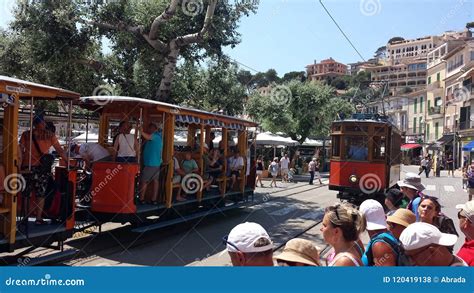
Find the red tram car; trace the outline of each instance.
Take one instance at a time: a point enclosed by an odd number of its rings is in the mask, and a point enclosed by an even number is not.
[[[369,198],[373,198],[383,202],[384,194],[389,188],[395,186],[400,177],[401,155],[401,135],[399,130],[383,116],[368,114],[356,114],[350,119],[334,122],[331,129],[332,145],[332,155],[330,163],[330,170],[329,189],[339,191],[337,197],[342,200],[347,200],[353,203],[358,204]]]

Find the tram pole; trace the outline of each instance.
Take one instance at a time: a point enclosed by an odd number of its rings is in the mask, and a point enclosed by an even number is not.
[[[68,112],[68,127],[67,135],[69,135],[69,137],[66,137],[67,145],[67,169],[69,172],[70,168],[70,149],[72,133],[71,127],[72,121],[72,99],[69,103]]]

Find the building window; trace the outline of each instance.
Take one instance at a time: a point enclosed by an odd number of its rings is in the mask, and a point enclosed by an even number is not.
[[[474,60],[474,51],[471,51],[470,54],[470,59],[471,61]]]
[[[439,81],[440,81],[440,73],[438,72],[436,76],[436,80]]]
[[[431,107],[431,100],[429,100],[428,99],[427,104],[428,111],[430,111]]]
[[[431,84],[431,76],[429,76],[428,79],[428,84]]]
[[[437,121],[435,124],[435,139],[438,139],[439,131],[439,124]]]
[[[413,121],[413,133],[417,132],[416,131],[416,127],[417,123],[415,122],[417,122],[417,118],[415,117]]]
[[[424,98],[422,95],[420,98],[420,113],[423,113],[424,111],[423,105],[424,99]]]
[[[426,141],[429,141],[430,139],[430,124],[427,124],[426,127],[427,127],[426,136]]]
[[[417,112],[417,100],[415,97],[414,104],[414,114],[418,113]]]
[[[435,105],[435,107],[437,107],[441,106],[442,102],[441,97],[436,97],[434,101]]]
[[[423,133],[423,124],[422,119],[420,116],[419,127],[419,133]]]

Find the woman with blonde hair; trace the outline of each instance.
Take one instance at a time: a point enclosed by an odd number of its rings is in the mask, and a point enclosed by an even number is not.
[[[365,223],[361,214],[354,205],[347,203],[343,203],[330,206],[326,209],[322,224],[321,232],[322,232],[324,239],[334,250],[334,257],[328,262],[328,266],[362,266],[361,257],[363,253],[363,249],[359,242],[359,233],[365,229]]]

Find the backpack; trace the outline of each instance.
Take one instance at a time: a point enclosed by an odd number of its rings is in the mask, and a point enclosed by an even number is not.
[[[364,265],[372,266],[374,263],[372,252],[372,245],[377,242],[383,242],[389,244],[393,251],[395,252],[397,260],[396,262],[397,266],[411,266],[409,259],[406,255],[404,250],[401,244],[391,233],[387,232],[383,232],[375,236],[369,243],[366,249],[367,264],[364,261]]]

